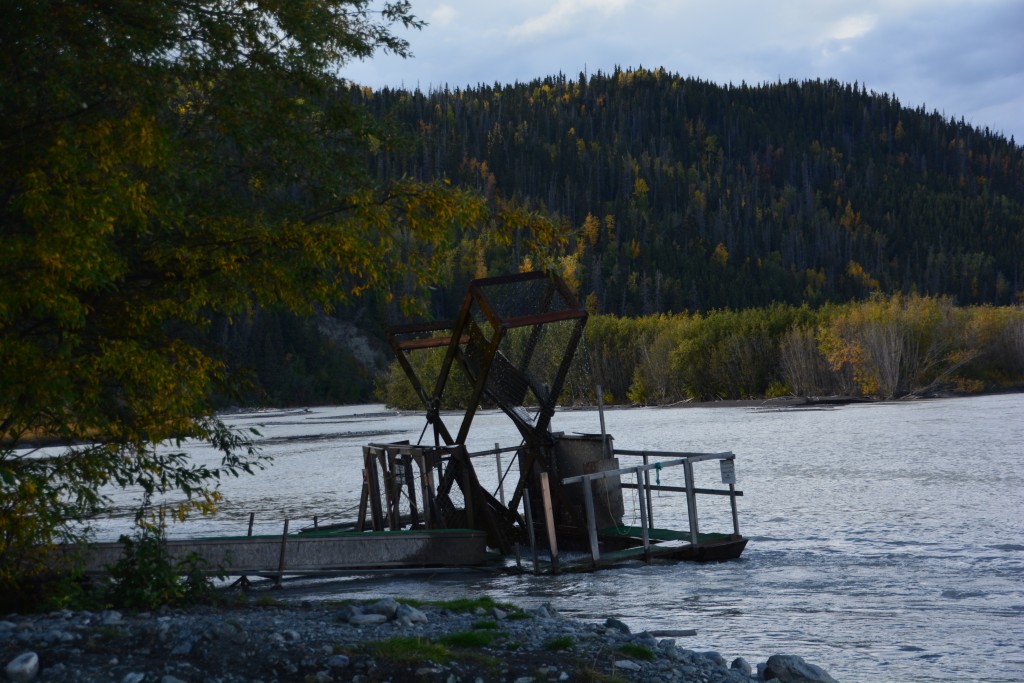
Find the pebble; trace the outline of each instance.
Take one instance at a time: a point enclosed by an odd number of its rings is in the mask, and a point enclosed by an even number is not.
[[[823,670],[796,657],[776,655],[756,668],[765,675],[759,678],[745,660],[736,657],[729,666],[718,652],[696,652],[682,648],[674,638],[659,638],[652,632],[632,633],[626,622],[613,618],[594,622],[565,618],[549,603],[527,611],[507,606],[465,613],[430,606],[414,607],[389,597],[377,601],[340,606],[311,604],[242,605],[220,608],[164,609],[147,615],[109,610],[95,614],[65,611],[46,615],[9,615],[0,622],[0,662],[7,662],[8,681],[59,683],[100,680],[122,683],[183,683],[202,680],[237,683],[259,680],[354,681],[422,679],[462,683],[497,680],[513,683],[568,681],[578,679],[580,661],[602,677],[662,683],[752,683],[776,676],[781,681],[834,682]],[[400,637],[438,639],[445,634],[473,631],[486,619],[497,623],[495,640],[478,654],[501,663],[499,671],[474,671],[472,657],[443,662],[420,661],[399,672],[394,663],[361,649],[363,643]],[[654,657],[650,660],[630,659],[623,649],[626,645],[646,647]],[[548,648],[554,639],[573,642],[568,652],[553,652]]]
[[[326,664],[329,668],[343,669],[348,667],[350,663],[350,657],[343,655],[332,655],[327,659]]]

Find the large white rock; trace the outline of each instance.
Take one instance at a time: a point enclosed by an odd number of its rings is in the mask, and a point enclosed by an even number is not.
[[[765,680],[777,679],[782,683],[839,683],[821,668],[806,662],[801,657],[794,655],[773,655],[768,660],[763,673]]]
[[[34,652],[27,652],[20,655],[8,663],[6,667],[6,675],[8,680],[18,683],[24,683],[33,680],[39,672],[39,660],[38,655]]]

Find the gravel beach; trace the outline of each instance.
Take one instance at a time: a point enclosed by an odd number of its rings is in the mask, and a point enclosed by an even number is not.
[[[667,682],[834,681],[824,670],[795,656],[777,655],[755,665],[717,653],[688,651],[674,638],[688,633],[631,633],[628,625],[615,620],[588,622],[565,618],[547,605],[529,610],[482,601],[470,602],[464,607],[409,604],[390,598],[358,603],[278,603],[260,598],[231,606],[172,609],[138,613],[109,610],[99,612],[63,611],[42,615],[11,614],[0,619],[0,660],[9,681],[158,683],[285,681],[341,682],[402,681],[444,682],[639,681]]]

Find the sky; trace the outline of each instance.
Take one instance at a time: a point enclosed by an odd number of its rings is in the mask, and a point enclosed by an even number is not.
[[[413,13],[429,24],[419,31],[399,29],[397,33],[409,41],[413,56],[407,59],[381,54],[345,65],[341,76],[374,89],[386,86],[425,90],[523,82],[561,73],[569,77],[622,68],[656,68],[721,84],[753,85],[780,80],[831,79],[864,85],[867,90],[894,95],[903,106],[934,111],[1004,135],[1024,145],[1024,0],[411,0]]]

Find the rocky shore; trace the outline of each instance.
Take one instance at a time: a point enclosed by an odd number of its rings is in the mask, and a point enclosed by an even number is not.
[[[825,671],[792,655],[776,655],[753,667],[739,657],[730,662],[719,653],[690,651],[679,646],[671,633],[631,633],[628,625],[613,619],[591,623],[562,617],[547,605],[529,611],[484,600],[434,605],[409,604],[386,597],[376,602],[337,604],[276,604],[266,599],[230,606],[169,609],[143,613],[64,611],[42,615],[8,615],[0,620],[0,659],[9,681],[152,683],[300,681],[369,683],[375,681],[472,682],[622,681],[732,683],[774,680],[789,682],[834,681]]]

